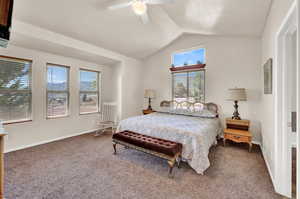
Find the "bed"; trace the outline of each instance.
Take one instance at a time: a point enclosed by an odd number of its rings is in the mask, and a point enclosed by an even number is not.
[[[131,131],[145,135],[155,137],[180,143],[183,145],[182,152],[182,158],[199,174],[203,174],[204,172],[210,165],[208,157],[210,147],[216,143],[216,138],[221,131],[221,127],[217,111],[218,110],[216,105],[212,103],[202,104],[204,108],[216,112],[215,117],[211,117],[207,118],[195,116],[185,115],[175,113],[157,112],[146,115],[132,117],[122,120],[117,128],[117,132],[125,131],[126,130]],[[162,102],[161,106],[165,106]]]

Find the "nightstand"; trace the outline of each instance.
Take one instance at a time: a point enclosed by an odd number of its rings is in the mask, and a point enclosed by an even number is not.
[[[143,110],[143,114],[145,115],[156,112],[156,111],[148,109],[144,109],[146,110]]]
[[[227,127],[224,131],[224,140],[223,138],[224,145],[225,147],[226,141],[226,140],[230,140],[239,143],[248,143],[249,145],[249,152],[251,152],[252,146],[252,135],[250,131],[249,132],[250,121],[248,120],[237,120],[229,119],[230,118],[226,119],[226,127]]]

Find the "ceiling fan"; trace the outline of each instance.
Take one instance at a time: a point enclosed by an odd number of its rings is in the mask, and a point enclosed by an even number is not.
[[[148,12],[147,14],[148,6],[149,5],[155,5],[160,4],[171,3],[175,1],[176,0],[131,0],[131,1],[123,3],[113,5],[109,6],[108,7],[109,10],[114,10],[127,7],[131,7],[134,12],[137,16],[140,16],[142,21],[144,24],[148,23],[149,19]]]

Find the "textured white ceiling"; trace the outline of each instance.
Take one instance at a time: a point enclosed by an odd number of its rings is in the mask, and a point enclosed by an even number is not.
[[[172,4],[167,4],[163,6],[165,10],[176,23],[187,32],[206,34],[227,35],[260,36],[262,33],[272,0],[179,0]]]
[[[169,44],[185,32],[204,34],[223,35],[236,35],[259,36],[263,29],[268,12],[271,0],[176,0],[173,4],[160,6],[154,5],[149,8],[150,23],[144,25],[131,9],[127,8],[111,11],[104,9],[108,0],[52,0],[50,1],[25,0],[21,1],[15,1],[14,14],[14,18],[18,20],[79,40],[135,58],[144,58],[154,53]]]

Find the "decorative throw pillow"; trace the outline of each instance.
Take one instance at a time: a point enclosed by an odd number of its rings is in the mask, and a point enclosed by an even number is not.
[[[197,112],[193,112],[191,116],[206,118],[214,118],[218,115],[214,112],[206,109],[202,109],[201,111]]]
[[[177,115],[183,115],[196,117],[207,118],[214,118],[218,115],[214,112],[209,110],[202,107],[197,108],[193,109],[187,108],[181,108],[165,107],[161,107],[156,110],[156,111],[160,113],[174,114]]]

